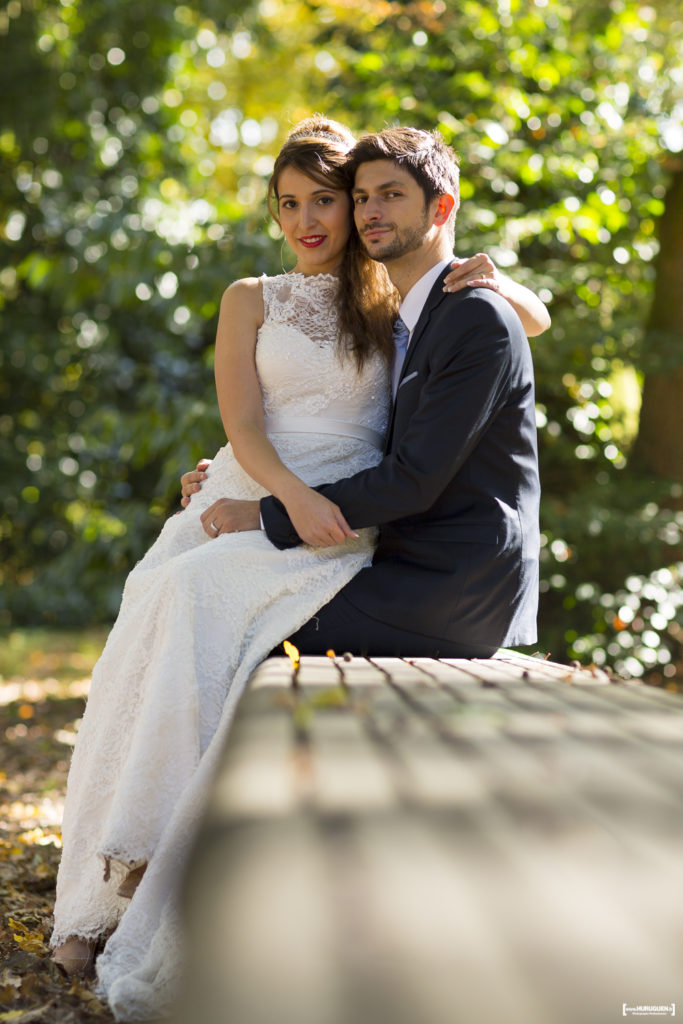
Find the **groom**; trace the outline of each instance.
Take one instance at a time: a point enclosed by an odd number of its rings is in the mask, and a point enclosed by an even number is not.
[[[539,540],[538,513],[539,494],[532,362],[527,340],[515,312],[493,291],[482,288],[444,294],[442,282],[453,258],[454,226],[459,200],[458,170],[453,153],[437,134],[397,126],[362,138],[350,155],[355,223],[363,244],[372,258],[383,262],[402,299],[395,333],[394,402],[382,463],[348,478],[316,488],[339,506],[352,529],[379,525],[379,539],[372,566],[363,570],[290,639],[303,654],[321,654],[330,649],[377,655],[487,657],[499,647],[534,643],[536,636]],[[283,549],[300,543],[282,503],[270,496],[259,503],[263,525],[272,544]],[[258,529],[259,515],[257,503],[229,502],[234,508],[233,529]]]

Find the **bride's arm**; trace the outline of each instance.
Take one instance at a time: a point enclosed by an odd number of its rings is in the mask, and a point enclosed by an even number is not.
[[[466,260],[454,260],[453,269],[444,281],[444,291],[456,291],[468,286],[487,287],[495,290],[512,305],[520,319],[528,337],[533,337],[542,333],[550,326],[551,320],[546,306],[534,292],[499,271],[489,256],[480,253]]]
[[[225,291],[222,300],[216,339],[214,367],[218,401],[223,424],[238,462],[251,477],[284,504],[292,520],[297,519],[304,532],[297,531],[307,543],[320,546],[343,542],[346,536],[355,536],[336,505],[314,491],[284,465],[266,434],[262,397],[255,364],[256,336],[264,317],[262,286],[258,278],[248,278],[236,282]],[[212,520],[220,526],[220,515],[215,515]]]

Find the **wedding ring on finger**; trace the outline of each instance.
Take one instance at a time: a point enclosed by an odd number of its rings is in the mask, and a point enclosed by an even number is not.
[[[220,531],[220,528],[215,524],[216,523],[212,521],[211,520],[210,525],[211,526],[217,535]]]

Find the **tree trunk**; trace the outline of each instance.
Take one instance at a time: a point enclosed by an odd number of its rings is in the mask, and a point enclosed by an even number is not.
[[[645,375],[638,437],[634,446],[632,464],[637,468],[660,477],[683,482],[683,165],[678,161],[665,200],[665,210],[660,223],[660,246],[653,302],[646,330],[645,349]]]

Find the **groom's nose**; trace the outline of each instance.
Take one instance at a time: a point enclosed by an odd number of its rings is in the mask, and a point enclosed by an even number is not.
[[[378,197],[369,196],[360,208],[362,221],[365,222],[380,220],[382,216],[381,203]]]

